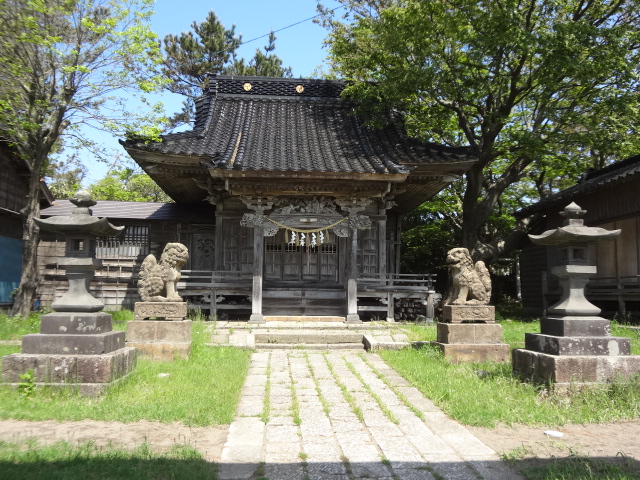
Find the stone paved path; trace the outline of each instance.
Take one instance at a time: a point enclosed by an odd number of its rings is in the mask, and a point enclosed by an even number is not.
[[[387,479],[391,480],[514,479],[521,478],[498,459],[497,455],[460,425],[449,419],[417,390],[409,384],[375,354],[339,351],[325,352],[298,350],[277,350],[253,354],[249,373],[244,386],[235,421],[231,424],[219,471],[220,480],[266,479],[271,480],[322,480]]]

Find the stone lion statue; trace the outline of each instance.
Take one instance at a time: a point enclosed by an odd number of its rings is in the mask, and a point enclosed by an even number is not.
[[[138,291],[143,302],[181,302],[182,299],[177,292],[176,285],[180,279],[181,275],[180,270],[186,263],[188,259],[188,252],[187,247],[180,243],[168,243],[165,247],[159,261],[151,254],[146,257],[142,264],[138,284]]]
[[[451,272],[452,282],[452,287],[444,303],[446,305],[463,305],[467,304],[474,305],[484,305],[489,303],[491,295],[491,281],[489,273],[483,261],[479,261],[474,264],[469,252],[467,248],[454,248],[449,251],[447,257],[447,263]]]

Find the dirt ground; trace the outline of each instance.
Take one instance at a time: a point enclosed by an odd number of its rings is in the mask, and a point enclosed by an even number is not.
[[[169,451],[174,445],[190,445],[203,454],[206,461],[219,462],[229,426],[191,428],[179,423],[165,424],[157,422],[141,421],[125,424],[124,423],[86,420],[73,422],[40,421],[36,422],[13,420],[0,421],[0,441],[19,443],[26,440],[35,438],[40,444],[51,444],[61,440],[76,444],[91,441],[101,447],[110,445],[126,449],[134,449],[147,441],[155,452]]]
[[[561,427],[537,427],[521,426],[492,428],[466,427],[476,436],[499,454],[508,454],[517,449],[517,455],[513,455],[529,464],[564,458],[577,455],[617,462],[631,460],[640,475],[640,421],[587,425],[568,425]],[[33,438],[44,444],[63,440],[74,443],[92,441],[99,446],[111,445],[132,449],[147,441],[155,451],[166,451],[176,444],[189,444],[204,454],[208,461],[219,461],[229,426],[191,428],[178,423],[168,424],[146,421],[125,424],[117,422],[89,421],[69,422],[43,421],[38,422],[7,420],[0,422],[0,441],[18,442]],[[544,434],[545,430],[554,430],[565,434],[560,438],[551,438]]]
[[[640,420],[634,421],[584,425],[567,425],[560,427],[533,427],[520,425],[512,427],[503,426],[493,429],[477,427],[467,427],[469,431],[499,454],[523,461],[526,466],[542,465],[552,460],[561,460],[576,456],[605,461],[616,465],[624,463],[640,477]],[[560,432],[564,435],[559,438],[548,437],[544,432],[549,430]]]

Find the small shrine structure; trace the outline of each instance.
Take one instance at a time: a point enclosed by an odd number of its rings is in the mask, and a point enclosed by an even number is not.
[[[397,120],[380,129],[369,128],[355,113],[356,103],[340,97],[346,83],[339,81],[254,77],[212,76],[197,104],[193,130],[163,136],[161,142],[147,142],[133,138],[121,142],[129,154],[175,202],[186,205],[206,201],[214,205],[215,236],[213,269],[200,274],[199,287],[213,291],[211,299],[213,309],[238,307],[239,298],[249,299],[252,322],[263,322],[266,316],[317,315],[345,317],[349,322],[358,322],[367,301],[393,304],[393,295],[426,297],[426,287],[419,294],[399,274],[400,217],[429,199],[459,177],[477,161],[467,148],[425,143],[409,137]]]

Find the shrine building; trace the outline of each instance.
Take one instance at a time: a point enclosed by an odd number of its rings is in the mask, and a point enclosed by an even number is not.
[[[203,269],[197,252],[193,247],[187,287],[201,292],[215,310],[245,304],[252,322],[262,322],[268,315],[329,315],[345,317],[348,322],[359,322],[365,297],[385,304],[389,292],[402,296],[403,279],[399,270],[401,216],[427,201],[469,169],[477,159],[465,148],[425,143],[409,137],[397,121],[374,130],[355,115],[355,101],[340,98],[346,83],[338,81],[256,77],[212,76],[201,98],[197,99],[194,130],[164,135],[159,143],[132,139],[120,142],[135,161],[180,207],[211,203],[210,258]],[[186,243],[193,229],[175,240]],[[407,295],[415,295],[416,291],[409,289]]]

